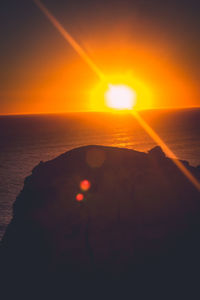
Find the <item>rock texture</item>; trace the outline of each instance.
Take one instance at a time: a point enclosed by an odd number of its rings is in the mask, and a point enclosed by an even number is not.
[[[148,288],[159,290],[183,290],[184,283],[191,283],[195,285],[200,267],[199,255],[200,251],[200,194],[192,184],[187,180],[170,159],[166,157],[160,148],[156,147],[147,153],[118,148],[98,146],[86,146],[69,151],[50,161],[40,163],[25,180],[23,189],[17,198],[13,208],[13,218],[6,231],[1,244],[1,272],[4,278],[4,285],[15,286],[14,291],[41,291],[45,293],[54,291],[58,296],[58,290],[69,295],[70,288],[79,293],[74,287],[81,286],[90,291],[94,286],[103,292],[108,285],[111,291],[117,291],[119,286],[124,291],[131,287],[132,291],[140,288],[140,293],[148,293]],[[184,162],[187,168],[200,180],[200,170]],[[86,191],[82,191],[79,184],[83,180],[88,180],[92,186]],[[84,201],[76,201],[77,193],[83,193]]]

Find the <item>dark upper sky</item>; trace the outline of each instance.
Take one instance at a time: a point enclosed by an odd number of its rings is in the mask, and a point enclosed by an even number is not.
[[[128,27],[128,33],[132,38],[132,44],[136,40],[143,39],[149,44],[154,45],[159,41],[165,45],[169,45],[169,56],[176,60],[178,65],[191,80],[195,90],[196,99],[190,104],[200,105],[198,86],[200,78],[200,66],[199,62],[200,44],[199,34],[200,30],[200,0],[170,0],[166,1],[156,0],[124,0],[102,1],[76,0],[71,1],[57,0],[44,0],[43,3],[50,9],[69,32],[84,46],[88,47],[87,41],[98,40],[99,32],[101,32],[101,37],[99,43],[103,43],[106,48],[107,39],[112,37],[112,30],[119,30],[121,35],[123,31],[125,35]],[[31,0],[5,0],[1,2],[0,17],[0,36],[1,40],[0,55],[1,62],[0,85],[0,113],[18,112],[22,111],[25,99],[33,104],[29,92],[30,86],[33,91],[35,83],[36,90],[42,90],[43,84],[47,87],[47,74],[51,73],[48,68],[55,69],[55,65],[60,63],[60,58],[70,59],[76,57],[73,49],[65,42]],[[74,109],[70,103],[66,109]],[[123,42],[119,35],[119,44]],[[109,33],[104,43],[103,38]],[[19,95],[22,90],[22,96]],[[33,111],[35,107],[31,106]]]

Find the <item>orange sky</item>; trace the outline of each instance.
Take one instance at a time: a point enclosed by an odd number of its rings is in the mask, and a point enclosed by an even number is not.
[[[130,29],[127,21],[109,28],[105,26],[94,26],[91,30],[78,35],[74,34],[74,37],[104,74],[110,78],[115,78],[117,82],[131,85],[138,95],[137,104],[138,109],[174,107],[185,107],[198,106],[199,95],[197,83],[191,76],[175,48],[174,44],[163,38],[159,30],[144,20],[140,22],[136,19],[137,30],[134,35]],[[35,113],[95,110],[106,110],[104,99],[104,90],[101,86],[101,80],[56,31],[51,24],[47,22],[48,30],[44,35],[44,31],[33,38],[29,45],[23,46],[23,53],[16,56],[12,61],[8,76],[4,77],[4,87],[0,92],[1,102],[0,113]],[[7,66],[3,66],[5,74]]]

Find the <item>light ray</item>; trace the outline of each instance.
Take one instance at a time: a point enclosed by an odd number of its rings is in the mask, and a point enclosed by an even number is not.
[[[105,78],[104,74],[101,71],[98,67],[92,60],[89,56],[84,50],[76,41],[70,34],[69,32],[64,29],[64,28],[42,2],[38,0],[33,0],[34,2],[40,9],[54,26],[64,38],[73,48],[89,66],[98,76],[101,80],[104,80]]]
[[[139,123],[151,137],[163,150],[167,157],[169,157],[174,163],[182,172],[196,188],[200,191],[200,183],[193,175],[176,156],[164,142],[160,137],[145,121],[139,114],[137,111],[133,111],[132,113],[136,119]]]
[[[34,2],[40,9],[54,26],[64,38],[73,48],[80,56],[89,66],[96,74],[100,79],[105,81],[105,76],[97,66],[83,49],[69,33],[64,28],[57,20],[52,14],[40,0],[33,0]],[[134,110],[133,109],[132,114],[137,120],[144,129],[158,145],[162,148],[164,152],[174,163],[186,177],[200,192],[200,183],[194,176],[184,165],[176,156],[164,142],[159,136],[143,119],[138,112]]]

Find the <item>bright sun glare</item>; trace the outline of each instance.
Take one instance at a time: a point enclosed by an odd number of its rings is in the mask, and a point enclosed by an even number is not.
[[[124,85],[117,85],[109,84],[109,87],[105,94],[106,103],[108,106],[109,107],[119,110],[131,110],[136,103],[136,94],[134,90],[128,86]]]

